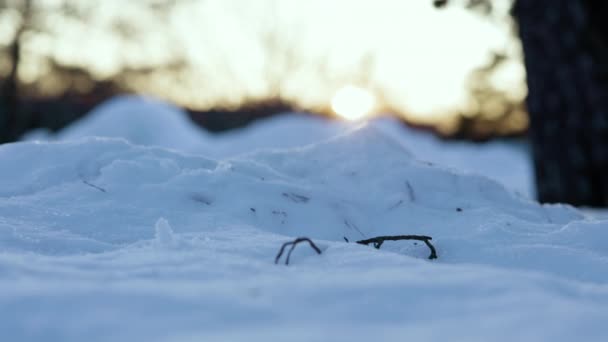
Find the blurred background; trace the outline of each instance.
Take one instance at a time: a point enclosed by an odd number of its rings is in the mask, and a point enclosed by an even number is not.
[[[149,94],[164,99],[188,110],[196,121],[214,131],[237,127],[257,118],[288,111],[303,111],[348,120],[367,115],[390,114],[414,124],[432,128],[443,135],[476,139],[521,134],[527,129],[527,117],[522,105],[526,90],[521,49],[509,11],[512,1],[495,1],[492,6],[453,6],[439,11],[431,1],[373,0],[138,0],[134,1],[42,0],[0,0],[0,75],[2,79],[2,141],[14,141],[28,130],[39,127],[57,130],[111,96],[121,93]],[[8,120],[9,113],[17,113],[17,117]]]

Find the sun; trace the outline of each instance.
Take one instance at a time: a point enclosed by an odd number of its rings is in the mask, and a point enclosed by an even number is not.
[[[359,87],[351,85],[347,85],[339,89],[333,97],[331,104],[332,110],[338,115],[345,119],[354,121],[361,119],[370,114],[374,108],[376,100],[374,95],[369,90]]]

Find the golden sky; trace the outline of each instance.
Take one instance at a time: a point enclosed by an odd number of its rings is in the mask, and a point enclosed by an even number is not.
[[[23,79],[33,81],[44,72],[45,65],[36,56],[51,55],[63,63],[88,67],[100,78],[111,76],[126,66],[153,66],[181,59],[187,61],[189,68],[178,73],[158,73],[144,79],[128,80],[138,89],[188,105],[203,108],[224,104],[238,105],[246,100],[263,98],[275,91],[307,108],[327,108],[340,88],[351,84],[368,90],[376,99],[377,110],[393,108],[423,121],[432,121],[469,106],[466,83],[470,71],[488,61],[491,51],[506,51],[515,57],[496,74],[495,85],[507,91],[513,99],[521,99],[525,94],[523,67],[519,58],[519,45],[510,36],[508,23],[482,17],[455,4],[441,11],[434,8],[431,0],[180,0],[169,13],[159,14],[141,8],[154,0],[123,1],[119,0],[90,1],[79,0],[75,4],[83,8],[93,7],[92,15],[83,21],[50,15],[44,20],[53,33],[30,35],[25,44],[26,58],[20,72]],[[0,21],[0,38],[9,36],[12,22],[18,21],[18,16],[5,13]],[[129,39],[116,39],[115,27],[117,22],[124,23],[135,32]],[[38,0],[49,14],[67,0]],[[497,16],[506,14],[510,0],[496,0]]]

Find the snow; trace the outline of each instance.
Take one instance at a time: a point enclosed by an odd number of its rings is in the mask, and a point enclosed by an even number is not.
[[[155,226],[155,232],[156,230],[155,237],[157,246],[161,248],[170,248],[175,247],[177,243],[175,235],[172,228],[167,220],[163,218],[159,218]]]
[[[358,124],[337,123],[295,114],[261,122],[244,130],[214,137],[190,125],[179,112],[148,99],[121,98],[62,133],[56,141],[29,141],[0,146],[0,327],[6,340],[61,341],[193,341],[288,340],[292,341],[445,340],[480,341],[570,341],[578,339],[603,342],[608,336],[604,327],[608,303],[608,221],[565,205],[541,205],[527,197],[522,179],[499,172],[501,165],[474,166],[499,157],[523,174],[524,150],[502,142],[480,148],[438,141],[406,130],[387,118]],[[429,250],[423,243],[412,241],[386,242],[380,250],[353,242],[364,238],[400,234],[430,235],[439,257],[428,261]],[[323,252],[320,256],[304,244],[296,246],[289,266],[273,264],[280,245],[301,235],[311,238]],[[439,145],[465,156],[470,168],[465,171],[440,160],[454,161],[449,151],[437,157]],[[129,108],[138,116],[118,115],[120,107]],[[474,173],[475,169],[490,171],[483,176]],[[141,132],[129,131],[128,127],[140,126]]]
[[[162,147],[206,156],[216,159],[224,159],[263,149],[284,149],[303,146],[325,140],[353,129],[357,124],[329,120],[314,116],[291,113],[256,122],[245,128],[217,135],[212,135],[192,125],[184,111],[172,105],[153,98],[126,95],[111,99],[94,110],[86,117],[65,129],[54,137],[44,130],[32,131],[23,138],[28,141],[69,140],[90,136],[116,137],[123,138],[135,144]],[[512,142],[494,141],[483,144],[444,141],[431,134],[415,130],[400,124],[391,118],[381,117],[368,123],[397,141],[419,159],[455,169],[483,175],[494,179],[511,189],[529,197],[534,195],[533,172],[529,155],[525,145]],[[509,167],[504,167],[505,160],[509,160]]]
[[[186,112],[170,104],[154,98],[128,95],[117,97],[105,102],[90,112],[86,118],[73,124],[61,131],[58,135],[59,140],[72,140],[89,136],[118,137],[127,139],[134,144],[156,146],[185,151],[199,151],[204,148],[205,133],[190,123]]]

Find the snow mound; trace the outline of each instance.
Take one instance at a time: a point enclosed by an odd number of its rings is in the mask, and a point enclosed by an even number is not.
[[[208,139],[205,132],[194,125],[184,111],[170,104],[154,98],[131,95],[126,95],[113,98],[103,103],[90,112],[82,119],[76,122],[59,132],[56,138],[60,140],[76,140],[83,137],[102,137],[123,138],[137,145],[156,146],[184,151],[201,153],[205,151],[204,141]]]
[[[206,156],[216,159],[223,159],[266,149],[288,149],[304,146],[326,140],[351,130],[356,124],[351,122],[332,121],[320,117],[298,113],[289,113],[257,121],[246,127],[214,135],[209,134],[194,125],[183,111],[167,103],[147,97],[135,96],[121,96],[108,101],[95,109],[87,116],[62,131],[54,138],[47,132],[33,131],[23,137],[24,141],[43,140],[73,140],[87,136],[108,137],[120,137],[139,145],[158,146]],[[446,142],[427,132],[423,132],[407,127],[393,118],[381,117],[369,120],[369,125],[375,127],[404,146],[419,159],[463,171],[485,175],[498,181],[509,188],[531,198],[534,193],[532,165],[525,145],[513,142],[495,141],[482,144],[463,142]],[[509,160],[509,168],[503,167],[504,160]]]
[[[248,126],[223,133],[217,135],[213,142],[214,146],[213,150],[209,151],[211,157],[223,159],[260,150],[277,149],[289,149],[308,145],[323,141],[344,133],[357,125],[349,122],[331,120],[317,116],[295,113],[285,113],[276,116],[255,121]]]
[[[412,151],[418,159],[462,171],[486,176],[496,180],[508,188],[530,198],[534,198],[535,190],[531,154],[524,142],[506,141],[499,139],[482,143],[475,143],[463,141],[445,141],[430,133],[407,127],[390,118],[379,118],[372,121],[373,125],[398,141]],[[508,167],[504,166],[508,163]]]
[[[355,241],[379,235],[422,234],[433,236],[443,263],[477,263],[538,270],[582,280],[604,281],[608,278],[607,248],[589,255],[589,242],[582,230],[561,230],[565,225],[585,219],[583,215],[568,206],[543,206],[505,190],[501,185],[487,178],[440,168],[417,160],[397,142],[369,124],[320,144],[282,151],[262,151],[219,162],[196,156],[187,156],[166,150],[132,145],[122,140],[99,139],[49,144],[26,143],[3,146],[0,150],[0,163],[11,167],[0,170],[2,214],[20,213],[18,222],[4,223],[34,226],[99,243],[90,252],[98,251],[100,246],[129,244],[152,238],[148,226],[160,216],[179,225],[183,233],[203,232],[226,226],[253,226],[268,232],[291,236],[302,236],[333,241]],[[418,257],[426,256],[427,250],[410,246],[403,253]],[[604,271],[587,274],[581,267],[585,264]],[[51,222],[40,222],[40,217],[53,214]],[[24,198],[38,205],[23,207]],[[24,248],[31,252],[45,252],[36,248]],[[601,221],[591,224],[605,226]]]

